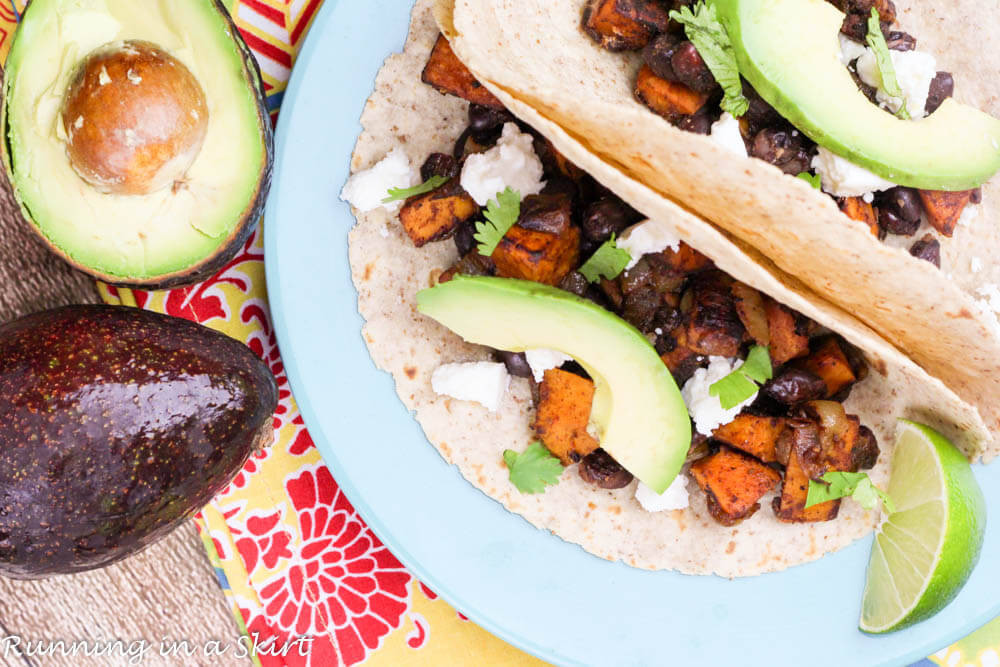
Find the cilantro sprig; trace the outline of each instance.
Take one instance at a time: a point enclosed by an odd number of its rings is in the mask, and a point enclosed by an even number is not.
[[[563,471],[563,467],[559,459],[552,455],[539,441],[534,441],[522,454],[509,449],[503,451],[503,459],[509,471],[509,479],[520,492],[528,494],[544,493],[546,486],[557,484]]]
[[[801,179],[809,183],[813,187],[818,190],[821,189],[821,176],[818,174],[811,174],[808,172],[802,172],[797,175],[797,178]]]
[[[517,221],[520,215],[521,195],[516,191],[507,186],[503,192],[499,193],[495,199],[489,200],[484,216],[486,220],[475,223],[476,231],[473,238],[479,242],[478,250],[481,255],[491,256],[503,237]]]
[[[722,408],[726,410],[732,409],[751,397],[758,391],[758,387],[773,377],[773,369],[767,346],[753,345],[744,363],[739,367],[726,376],[709,386],[709,395],[718,397]]]
[[[866,473],[860,472],[855,473],[834,471],[825,473],[819,481],[810,479],[805,508],[827,501],[850,496],[864,508],[870,510],[875,508],[880,499],[887,514],[895,513],[895,507],[889,496],[875,485]]]
[[[433,175],[426,181],[418,185],[407,188],[390,188],[388,191],[388,196],[382,200],[382,203],[390,203],[396,201],[403,200],[413,196],[427,193],[439,187],[449,180],[442,175]]]
[[[680,11],[672,10],[669,14],[670,18],[684,25],[685,33],[724,91],[724,96],[720,108],[738,118],[747,112],[749,102],[742,92],[742,85],[738,69],[735,52],[728,34],[719,19],[715,6],[701,1],[694,6],[693,12],[689,7],[682,7]]]
[[[597,282],[601,277],[610,280],[618,276],[626,267],[632,258],[627,250],[616,245],[615,235],[613,233],[611,238],[603,243],[585,263],[579,268],[579,272],[591,283]]]
[[[882,87],[888,95],[901,101],[900,109],[896,113],[897,117],[908,121],[911,117],[906,107],[906,101],[896,77],[896,72],[887,43],[881,29],[879,11],[873,7],[868,22],[867,29],[866,42],[874,54],[882,83]]]

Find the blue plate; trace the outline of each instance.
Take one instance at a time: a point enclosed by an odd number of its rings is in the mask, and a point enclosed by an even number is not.
[[[391,376],[376,370],[364,345],[348,263],[347,234],[355,220],[337,195],[349,172],[349,158],[361,128],[358,119],[384,57],[403,48],[412,0],[325,1],[299,58],[284,103],[277,134],[278,160],[265,225],[268,288],[278,337],[291,385],[312,435],[339,484],[375,532],[416,576],[482,627],[540,658],[559,664],[628,665],[766,665],[800,663],[837,665],[910,663],[942,648],[1000,613],[996,581],[1000,579],[1000,531],[989,530],[980,565],[954,603],[936,617],[909,630],[884,637],[868,637],[856,629],[870,538],[815,562],[778,573],[734,581],[639,570],[607,562],[530,525],[472,487],[427,444],[418,425],[396,397]],[[991,508],[1000,507],[1000,465],[975,470]]]

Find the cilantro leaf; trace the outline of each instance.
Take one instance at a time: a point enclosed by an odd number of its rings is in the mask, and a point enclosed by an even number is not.
[[[519,454],[513,450],[508,449],[503,452],[503,459],[509,470],[509,479],[520,492],[529,494],[542,493],[547,485],[556,485],[563,471],[563,467],[559,459],[552,455],[539,441],[535,441],[523,452]]]
[[[735,117],[739,117],[746,113],[749,103],[742,93],[742,85],[733,47],[728,34],[719,19],[715,6],[702,1],[694,6],[694,11],[685,5],[680,11],[672,10],[669,14],[670,18],[684,25],[686,37],[691,41],[718,83],[722,86],[724,93],[721,108]]]
[[[895,513],[895,507],[889,496],[875,485],[866,473],[860,472],[854,473],[848,472],[832,471],[823,475],[819,481],[810,479],[805,508],[827,501],[850,496],[864,508],[870,510],[875,508],[880,499],[887,514]]]
[[[752,397],[758,390],[758,385],[762,384],[773,377],[773,369],[767,346],[753,345],[744,363],[729,374],[712,384],[709,388],[709,395],[718,397],[722,408],[726,410],[732,409],[744,401]]]
[[[597,282],[602,276],[607,279],[613,279],[621,273],[632,259],[628,251],[616,245],[615,237],[613,233],[611,238],[600,246],[594,253],[578,270],[591,283]]]
[[[808,172],[802,172],[797,175],[797,177],[807,182],[816,189],[821,189],[821,176],[818,174],[811,174]]]
[[[390,188],[388,191],[388,196],[382,200],[382,203],[388,203],[396,201],[403,200],[415,195],[424,194],[437,188],[447,182],[449,178],[439,175],[433,175],[424,183],[408,188]]]
[[[507,232],[518,220],[520,213],[521,195],[507,186],[503,192],[499,193],[495,199],[489,200],[484,214],[486,221],[477,222],[474,239],[479,242],[478,250],[481,255],[488,256],[492,255],[500,241]]]
[[[895,68],[883,33],[881,29],[879,11],[873,6],[868,22],[866,40],[867,45],[871,48],[874,54],[882,83],[882,87],[888,95],[901,100],[901,105],[896,114],[899,118],[907,120],[911,118],[906,108],[906,102],[896,77]]]

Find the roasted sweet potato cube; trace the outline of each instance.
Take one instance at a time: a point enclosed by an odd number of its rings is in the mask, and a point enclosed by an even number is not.
[[[958,222],[965,208],[969,203],[974,190],[958,191],[940,191],[918,190],[929,223],[940,233],[947,237],[951,237]]]
[[[430,192],[408,198],[400,211],[400,220],[405,230],[415,246],[420,247],[427,243],[442,240],[449,237],[460,225],[473,217],[480,209],[471,196],[462,189],[457,176]]]
[[[643,65],[639,71],[635,89],[635,94],[638,99],[654,112],[670,120],[674,120],[679,117],[692,115],[699,111],[707,102],[709,98],[708,94],[698,92],[678,82],[670,81],[657,77],[647,65]]]
[[[578,227],[570,226],[561,235],[527,229],[519,225],[515,225],[507,233],[498,245],[492,256],[499,276],[524,279],[556,286],[576,265],[579,257],[580,233]]]
[[[732,290],[735,301],[735,307],[739,317],[751,338],[759,345],[766,346],[770,344],[769,324],[762,296],[759,291],[744,283],[738,281],[733,283]]]
[[[550,369],[545,372],[543,380],[539,386],[539,396],[533,428],[536,434],[549,451],[567,465],[578,461],[598,448],[598,443],[587,431],[594,391],[593,381],[559,369]]]
[[[612,51],[635,50],[643,48],[655,34],[666,30],[669,23],[669,13],[654,0],[589,0],[583,11],[582,28],[592,39],[604,48]]]
[[[879,234],[879,227],[876,213],[872,204],[859,197],[847,197],[838,199],[838,205],[842,212],[850,218],[864,223],[868,226],[871,233],[878,238]]]
[[[860,424],[860,419],[854,415],[847,414],[842,403],[835,401],[809,401],[802,406],[802,412],[819,426],[820,453],[817,461],[824,471],[834,471],[855,472],[862,468],[871,468],[877,460],[879,453],[877,441],[871,430]]]
[[[776,443],[786,427],[786,420],[782,417],[771,417],[746,414],[740,414],[731,422],[718,427],[711,435],[714,439],[747,453],[766,463],[776,461]]]
[[[691,377],[696,370],[707,362],[707,358],[703,355],[697,353],[683,345],[677,344],[673,349],[661,355],[661,359],[668,368],[673,376],[676,383],[681,386]]]
[[[773,507],[775,514],[780,521],[794,523],[827,521],[836,518],[839,511],[840,499],[820,503],[807,508],[805,506],[808,494],[809,479],[802,462],[802,453],[794,447],[790,453],[781,495],[773,500]]]
[[[712,260],[684,242],[680,242],[677,250],[670,248],[665,249],[662,253],[663,258],[673,271],[682,274],[690,274],[710,268],[712,264]]]
[[[421,76],[422,81],[432,86],[442,93],[455,95],[474,103],[499,109],[504,108],[498,99],[475,78],[468,68],[457,58],[446,38],[440,33]]]
[[[799,319],[794,311],[768,297],[764,297],[764,309],[767,317],[770,340],[770,346],[769,350],[772,361],[775,366],[783,364],[790,360],[807,354],[809,350],[809,338],[800,328]]]
[[[690,299],[690,310],[686,312],[687,324],[678,334],[678,342],[699,354],[732,357],[738,356],[742,345],[745,330],[736,310],[734,297],[731,290],[733,279],[720,271],[714,270],[700,273],[691,280],[689,295],[685,295],[683,303]]]
[[[724,446],[716,453],[694,462],[690,468],[692,476],[705,493],[709,512],[717,522],[728,526],[734,525],[749,517],[759,509],[759,499],[778,484],[781,478],[778,472],[747,455]]]
[[[834,335],[819,340],[809,356],[797,362],[796,366],[804,369],[823,379],[827,386],[827,398],[834,396],[857,380],[856,376],[839,342]]]

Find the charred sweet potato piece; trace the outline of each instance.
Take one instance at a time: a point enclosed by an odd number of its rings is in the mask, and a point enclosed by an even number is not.
[[[826,470],[856,472],[860,469],[872,467],[877,460],[879,453],[877,441],[871,430],[860,424],[860,419],[854,415],[847,414],[842,402],[828,401],[811,401],[803,405],[802,413],[807,415],[819,424],[820,442],[820,461]]]
[[[790,309],[768,297],[764,297],[764,308],[767,318],[770,340],[769,352],[774,365],[778,366],[790,360],[807,354],[809,350],[809,340],[807,335],[800,331],[798,319],[795,313]]]
[[[928,221],[937,231],[947,237],[951,237],[958,222],[965,208],[969,204],[973,191],[969,190],[963,191],[941,191],[919,190],[919,195],[926,213]]]
[[[797,449],[793,447],[790,453],[781,495],[773,500],[773,506],[775,514],[780,521],[797,523],[825,521],[835,519],[839,511],[840,499],[819,503],[808,508],[804,507],[807,499],[810,476],[806,472],[803,463],[803,453]]]
[[[681,83],[658,78],[646,64],[639,71],[635,89],[635,96],[652,111],[672,121],[680,117],[694,115],[708,102],[709,94],[697,92]]]
[[[669,22],[669,12],[654,0],[590,0],[584,8],[582,23],[583,30],[596,42],[604,48],[612,51],[637,50],[645,46],[654,35],[667,29]]]
[[[876,438],[873,432],[865,425],[861,425],[859,429],[858,441],[855,445],[852,451],[852,466],[851,470],[856,471],[870,469],[876,465],[880,452]]]
[[[442,93],[455,95],[474,103],[498,109],[504,108],[492,93],[480,83],[454,53],[447,39],[440,33],[421,76],[422,81],[432,86]]]
[[[714,270],[701,273],[692,279],[689,294],[684,297],[683,302],[690,298],[690,310],[686,312],[688,324],[678,333],[678,342],[699,354],[732,357],[739,356],[745,330],[736,310],[734,297],[731,290],[733,279],[720,271]]]
[[[684,242],[680,242],[676,251],[671,248],[665,249],[660,255],[672,271],[685,275],[695,273],[710,268],[712,264],[712,260]]]
[[[427,243],[442,240],[449,237],[459,225],[470,219],[479,211],[479,207],[469,194],[464,191],[459,183],[459,177],[457,176],[430,192],[408,198],[400,211],[400,220],[405,230],[415,246],[420,247]]]
[[[809,356],[797,362],[796,366],[812,373],[823,379],[827,386],[827,398],[832,397],[856,381],[857,377],[843,349],[835,336],[830,336],[821,339],[814,344],[813,350]]]
[[[732,288],[733,295],[735,299],[735,307],[739,317],[750,336],[759,345],[768,346],[770,342],[769,326],[763,300],[760,292],[744,283],[734,282]]]
[[[750,516],[760,508],[759,499],[779,483],[781,477],[778,472],[747,455],[724,446],[716,453],[694,462],[690,468],[692,476],[705,493],[709,512],[717,522],[728,526],[735,525]]]
[[[524,279],[556,286],[576,265],[579,257],[580,235],[579,227],[569,226],[560,234],[531,230],[516,224],[507,233],[498,245],[492,256],[499,276]]]
[[[712,435],[714,439],[747,453],[766,463],[777,461],[776,445],[780,436],[786,427],[786,420],[782,417],[771,417],[741,414],[732,421],[717,428]]]
[[[838,200],[838,205],[841,211],[850,218],[864,223],[868,226],[873,236],[879,237],[879,228],[877,215],[872,204],[859,197],[847,197]]]
[[[706,357],[682,345],[677,344],[669,351],[661,355],[661,359],[668,368],[673,376],[677,384],[681,386],[692,376],[695,370],[705,364],[707,361]]]
[[[543,381],[539,384],[539,397],[533,429],[549,451],[567,465],[577,462],[598,448],[598,443],[587,431],[594,391],[593,381],[559,369],[550,369],[545,372]]]

